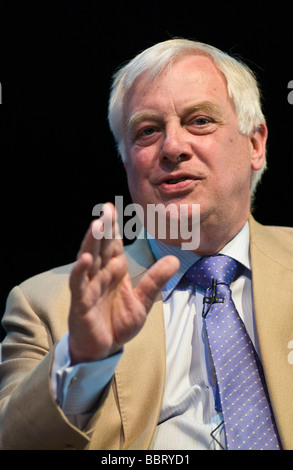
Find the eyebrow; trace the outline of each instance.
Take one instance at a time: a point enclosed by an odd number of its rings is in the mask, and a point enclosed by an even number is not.
[[[185,114],[190,114],[193,112],[198,112],[198,111],[211,113],[215,116],[221,117],[222,113],[219,106],[216,104],[212,102],[208,101],[204,101],[197,104],[193,105],[189,107],[185,110]]]
[[[145,113],[139,113],[135,114],[128,119],[125,126],[125,129],[133,129],[139,124],[142,122],[147,121],[158,121],[160,120],[160,116],[158,113],[149,111],[151,112],[146,111]]]
[[[184,111],[185,116],[194,112],[205,112],[212,113],[216,117],[220,118],[222,114],[219,106],[212,102],[208,101],[204,101],[187,107]],[[125,126],[125,129],[134,129],[139,123],[146,121],[158,121],[162,119],[159,113],[150,111],[145,111],[147,112],[135,114],[128,119]]]

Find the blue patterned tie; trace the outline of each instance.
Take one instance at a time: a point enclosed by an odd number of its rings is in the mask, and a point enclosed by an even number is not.
[[[264,379],[257,354],[231,297],[230,283],[239,275],[240,264],[228,256],[218,255],[202,258],[187,271],[186,278],[207,290],[204,299],[203,314],[205,321],[210,349],[215,368],[224,420],[227,445],[228,450],[276,450],[280,448],[273,417],[266,393]]]

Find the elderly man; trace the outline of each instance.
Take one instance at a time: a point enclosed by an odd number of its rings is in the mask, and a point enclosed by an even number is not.
[[[105,204],[103,217],[93,223],[82,242],[76,263],[44,273],[26,281],[10,293],[3,322],[8,334],[4,342],[1,369],[1,413],[0,442],[3,449],[288,449],[293,449],[292,365],[288,359],[288,344],[293,339],[292,301],[293,233],[290,228],[263,227],[250,216],[251,199],[265,166],[267,129],[260,105],[256,81],[248,68],[214,47],[181,38],[157,44],[138,55],[115,74],[109,107],[109,121],[125,166],[132,200],[146,213],[150,204],[186,208],[187,222],[192,226],[193,205],[200,205],[200,234],[198,246],[192,250],[183,249],[183,238],[167,235],[161,240],[156,227],[150,236],[145,216],[145,234],[124,250],[117,228],[114,206]],[[111,236],[102,237],[106,224]],[[170,230],[171,216],[165,222]]]

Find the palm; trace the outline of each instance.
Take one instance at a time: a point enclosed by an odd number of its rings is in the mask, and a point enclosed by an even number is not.
[[[137,287],[133,288],[129,277],[127,263],[123,248],[122,240],[118,238],[95,240],[90,229],[86,235],[81,248],[80,255],[71,275],[70,284],[72,295],[72,300],[69,321],[70,343],[70,350],[73,363],[89,361],[103,358],[118,351],[122,346],[139,332],[145,321],[149,310],[158,292],[178,268],[178,260],[173,257],[166,257],[155,264],[143,277]]]

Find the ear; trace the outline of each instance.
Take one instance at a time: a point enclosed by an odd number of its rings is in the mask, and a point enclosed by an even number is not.
[[[266,156],[266,144],[268,135],[268,131],[267,127],[265,123],[261,123],[253,132],[250,138],[251,146],[252,150],[251,161],[251,170],[258,170],[262,168],[265,162]]]

